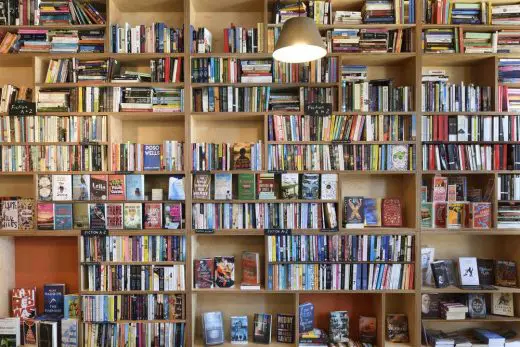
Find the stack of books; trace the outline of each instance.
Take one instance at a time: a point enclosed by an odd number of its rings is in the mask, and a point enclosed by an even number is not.
[[[498,78],[500,83],[520,83],[520,59],[511,58],[509,59],[504,58],[499,60],[498,67]]]
[[[512,3],[508,4],[491,4],[491,25],[518,25],[520,22],[520,5],[516,3]]]
[[[468,311],[468,307],[460,303],[441,302],[439,304],[442,318],[446,320],[464,320]]]
[[[74,67],[74,81],[107,81],[107,73],[109,64],[109,60],[79,60],[73,59]]]
[[[240,60],[241,70],[241,74],[240,81],[243,83],[272,83],[272,61],[270,60],[261,61],[247,60]]]
[[[303,16],[307,16],[307,6],[306,2],[291,3],[283,5],[277,0],[273,9],[274,23],[277,24],[284,23],[291,18]]]
[[[168,89],[166,88],[153,88],[152,105],[152,112],[182,112],[184,103],[184,90],[179,88]]]
[[[39,7],[40,17],[39,21],[41,25],[66,25],[71,23],[71,12],[69,6],[69,1],[59,0],[45,0],[40,2]]]
[[[334,24],[362,24],[362,15],[361,11],[336,11],[335,13],[334,20]]]
[[[451,2],[451,0],[429,0],[425,6],[423,15],[425,23],[434,24],[489,24],[490,20],[490,3],[486,2],[477,3],[455,2]]]
[[[293,90],[271,90],[269,96],[269,110],[276,111],[300,111],[300,101],[299,94],[294,92]]]
[[[520,88],[513,87],[509,87],[506,85],[498,85],[498,112],[520,112]]]
[[[112,26],[111,44],[113,53],[183,53],[183,33],[182,29],[176,28],[169,28],[163,23],[154,23],[150,26],[140,25],[132,27],[127,23],[121,26],[118,24]]]
[[[362,9],[363,19],[364,23],[372,24],[373,23],[378,23],[385,24],[396,23],[396,16],[394,10],[394,2],[390,0],[366,0]]]
[[[494,51],[492,40],[493,42],[493,36],[497,34],[486,32],[464,32],[463,43],[463,49],[464,53],[493,53],[496,49]]]
[[[498,53],[520,53],[520,32],[517,30],[502,30],[497,32],[497,36],[496,51]]]
[[[362,52],[373,53],[385,53],[388,51],[389,31],[386,29],[361,29],[360,34],[359,46]]]
[[[48,42],[47,37],[48,31],[45,29],[21,29],[18,31],[20,47],[19,52],[48,52],[51,48],[51,44]]]
[[[78,51],[79,43],[79,38],[77,30],[50,30],[48,34],[51,44],[51,53],[75,53]]]
[[[424,53],[454,53],[458,52],[458,42],[456,32],[455,33],[456,28],[443,28],[439,29],[428,29],[424,30]]]
[[[454,2],[451,8],[451,24],[480,24],[485,23],[485,18],[488,16],[483,16],[487,10],[485,3],[474,3]]]
[[[120,104],[120,110],[123,112],[127,111],[128,112],[141,112],[145,111],[152,112],[152,88],[144,87],[129,87],[127,88],[122,88],[122,101]]]
[[[104,52],[104,47],[105,33],[103,29],[99,30],[95,30],[79,31],[79,53],[100,53]]]
[[[360,52],[360,46],[359,48],[360,39],[359,35],[360,29],[335,29],[331,31],[332,52],[345,53],[355,53]]]
[[[86,25],[91,24],[105,24],[105,19],[104,15],[95,8],[93,4],[100,4],[95,2],[86,2],[72,1],[69,6],[71,10],[72,22],[74,24],[82,24]]]
[[[37,103],[37,112],[65,112],[69,111],[70,89],[52,89],[44,90],[46,89],[41,89],[38,94]]]
[[[341,77],[342,81],[361,81],[366,80],[368,71],[368,67],[363,65],[342,65],[341,68]]]
[[[516,229],[520,227],[520,204],[517,203],[499,202],[498,209],[498,217],[497,228],[502,229]]]

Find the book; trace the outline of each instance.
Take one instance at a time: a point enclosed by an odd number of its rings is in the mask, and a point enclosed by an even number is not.
[[[406,314],[386,314],[386,332],[387,338],[390,342],[405,343],[409,342],[408,320]]]
[[[67,319],[71,318],[80,319],[81,317],[81,307],[80,296],[77,294],[66,294],[68,295],[64,295],[64,318]]]
[[[344,207],[345,211],[344,215],[345,225],[346,228],[363,228],[365,219],[364,214],[364,197],[344,197]]]
[[[110,230],[114,230],[123,229],[123,203],[107,203],[105,207],[106,209],[106,229]]]
[[[403,223],[402,210],[402,206],[401,199],[397,198],[386,198],[382,200],[381,207],[382,215],[381,219],[382,223],[381,223],[383,227],[402,227]]]
[[[338,175],[336,174],[322,174],[321,177],[321,199],[324,200],[336,200],[337,198],[338,186]]]
[[[44,291],[44,314],[50,314],[60,316],[64,315],[64,302],[65,288],[65,284],[45,284],[43,289]]]
[[[372,198],[364,198],[363,202],[364,208],[364,213],[365,221],[364,225],[368,227],[376,227],[381,226],[381,213],[380,215],[381,207],[381,200]]]
[[[446,202],[447,200],[447,195],[448,177],[436,176],[433,179],[433,193],[432,191],[433,202]]]
[[[72,204],[55,204],[54,209],[54,230],[71,230],[73,226],[73,209]]]
[[[238,169],[251,169],[251,144],[247,143],[237,143],[233,145],[233,169],[237,170]]]
[[[124,222],[123,224],[125,229],[134,229],[132,230],[142,229],[142,203],[124,203],[124,211],[123,218]]]
[[[107,228],[106,223],[106,217],[105,204],[99,203],[95,203],[97,204],[91,203],[93,204],[89,204],[89,209],[90,221],[89,225],[91,230],[104,230]]]
[[[434,224],[434,228],[446,228],[447,226],[447,203],[445,202],[434,202],[433,205]]]
[[[125,200],[126,196],[125,181],[125,175],[121,175],[117,174],[118,175],[108,175],[108,200],[115,201],[121,201]]]
[[[216,173],[214,176],[214,196],[215,200],[232,200],[232,174],[228,173]]]
[[[185,193],[184,176],[170,176],[169,179],[168,200],[185,200]]]
[[[205,312],[202,316],[202,320],[204,340],[205,344],[208,346],[223,344],[224,342],[224,336],[223,317],[222,312]]]
[[[22,327],[22,338],[24,345],[25,346],[32,347],[36,347],[38,342],[37,337],[37,325],[36,320],[32,318],[27,318],[29,319],[24,319],[22,322],[23,326]]]
[[[154,171],[161,170],[161,145],[151,145],[143,144],[143,171]]]
[[[44,346],[53,347],[58,347],[58,322],[54,321],[45,321],[41,320],[37,325],[38,346],[40,347]]]
[[[476,339],[480,342],[487,344],[489,346],[504,346],[506,338],[500,335],[495,332],[485,329],[479,328],[477,328],[473,330],[473,334]]]
[[[433,228],[433,204],[430,202],[422,202],[421,205],[421,227],[424,228]]]
[[[53,188],[52,186],[53,200],[56,201],[68,201],[72,200],[72,179],[71,175],[52,175],[52,182]]]
[[[71,319],[61,319],[61,347],[78,347],[79,345],[78,336],[78,332],[79,324],[77,319],[69,318]]]
[[[0,318],[0,346],[12,347],[16,347],[21,345],[20,327],[20,318],[16,317],[10,318]]]
[[[483,202],[474,202],[470,204],[470,227],[476,229],[487,229],[491,228],[492,221],[491,210],[492,212],[491,203]]]
[[[444,288],[448,286],[449,286],[448,274],[447,271],[446,263],[441,260],[437,260],[439,261],[435,261],[431,262],[432,274],[436,288]]]
[[[12,316],[21,318],[23,320],[30,318],[34,318],[37,312],[36,307],[36,288],[35,287],[31,288],[13,288],[11,295],[11,304]]]
[[[255,174],[251,174],[247,173],[248,174],[238,174],[237,185],[237,198],[240,200],[255,200],[256,196],[256,191],[255,182],[256,184]]]
[[[9,199],[10,200],[1,200],[1,228],[5,230],[18,230],[19,228],[18,200],[14,199],[13,200]]]
[[[90,211],[89,204],[87,203],[74,203],[73,206],[73,216],[74,228],[77,229],[88,229],[90,225]]]
[[[463,227],[465,223],[465,209],[466,203],[461,203],[451,202],[447,204],[448,211],[447,209],[447,219],[446,224],[449,229],[459,229]]]
[[[303,173],[302,176],[302,180],[301,195],[302,199],[306,199],[315,200],[319,199],[320,189],[320,174],[307,174]],[[282,190],[285,187],[284,176],[289,174],[282,174]],[[288,181],[288,186],[291,187],[292,182]],[[297,194],[297,188],[296,191],[296,197],[288,197],[291,198],[298,198]],[[293,193],[291,192],[292,188],[289,188],[289,194]],[[283,197],[285,198],[284,189],[282,192]],[[298,180],[296,180],[296,184],[298,184]]]
[[[367,343],[375,345],[377,337],[377,318],[375,317],[359,316],[359,340],[363,343]]]
[[[164,211],[164,229],[179,229],[183,226],[182,222],[183,218],[182,203],[164,203],[163,209]]]
[[[468,313],[470,318],[485,318],[486,316],[486,300],[484,295],[482,294],[468,294],[467,307],[468,305]]]
[[[274,173],[261,173],[257,175],[257,191],[258,199],[276,199],[275,186],[275,177]]]
[[[248,316],[230,316],[230,328],[231,344],[248,344]]]
[[[195,174],[193,176],[192,199],[200,199],[209,200],[211,191],[210,190],[211,178],[211,174]]]
[[[242,252],[242,278],[241,289],[260,289],[260,263],[259,265],[260,258],[259,253],[251,252]]]
[[[281,173],[281,185],[280,183],[281,190],[281,199],[299,199],[299,175],[296,173]],[[318,177],[316,179],[315,186],[316,194],[318,193],[319,185]],[[308,188],[311,189],[311,187]]]
[[[194,260],[194,284],[195,288],[213,288],[214,282],[214,276],[215,270],[214,263],[214,259],[210,258],[203,259],[198,259]]]
[[[440,305],[440,295],[435,293],[423,293],[421,296],[421,314],[422,318],[441,318],[440,308],[439,303]]]
[[[90,176],[90,199],[95,201],[98,200],[107,200],[107,195],[108,175],[101,175],[97,174]]]
[[[73,200],[77,201],[78,200],[83,200],[87,201],[90,200],[90,175],[86,174],[74,174],[72,177],[72,192]]]
[[[268,314],[260,313],[254,313],[253,337],[253,341],[256,343],[270,344],[271,342],[272,320],[272,316]]]
[[[451,259],[445,259],[441,261],[443,261],[445,265],[447,276],[447,278],[449,285],[454,286],[458,286],[459,284],[459,278],[458,274],[456,270],[455,262]]]
[[[494,260],[490,259],[479,259],[481,258],[477,259],[477,265],[479,281],[480,285],[493,285],[495,282],[495,277]]]
[[[502,293],[492,293],[492,314],[504,316],[510,316],[510,317],[514,316],[514,298],[512,293],[500,292]]]
[[[37,203],[37,226],[39,230],[53,230],[54,226],[54,204],[50,203]]]
[[[434,262],[435,254],[435,249],[431,247],[421,247],[421,263],[422,281],[423,285],[432,286],[434,285],[433,270],[430,263]]]
[[[300,332],[304,332],[311,331],[314,327],[314,304],[308,302],[299,305],[299,330]]]
[[[38,200],[43,201],[51,201],[53,198],[52,188],[53,188],[51,175],[39,175],[38,178]]]
[[[476,257],[459,257],[459,266],[460,282],[462,286],[475,286],[480,284],[479,281],[477,261]]]
[[[18,200],[18,230],[30,230],[34,228],[34,200],[29,198],[22,198]]]
[[[294,343],[295,337],[295,316],[291,314],[277,314],[277,342],[286,343]]]
[[[219,256],[214,258],[215,273],[214,278],[215,286],[221,288],[234,288],[235,284],[235,261],[234,256]]]
[[[342,342],[347,342],[349,338],[349,316],[348,311],[333,311],[329,313],[329,334],[331,342],[337,343]]]
[[[517,283],[517,272],[516,263],[513,261],[497,260],[495,263],[495,284],[499,286],[510,287],[516,287]]]
[[[162,229],[162,218],[163,214],[162,209],[162,203],[144,203],[144,229]]]
[[[144,191],[144,175],[138,174],[130,174],[126,176],[126,200],[142,201],[145,200]]]

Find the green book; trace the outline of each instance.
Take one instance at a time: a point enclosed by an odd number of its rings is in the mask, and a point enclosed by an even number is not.
[[[255,195],[256,190],[255,185],[255,174],[251,173],[245,174],[238,174],[238,200],[253,200],[257,197]]]

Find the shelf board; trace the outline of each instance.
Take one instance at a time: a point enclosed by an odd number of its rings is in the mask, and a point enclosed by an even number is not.
[[[136,290],[130,291],[95,291],[81,290],[79,295],[121,295],[152,294],[183,294],[187,291],[183,290],[167,291],[159,291],[147,290],[139,291],[141,290],[135,291]]]
[[[430,66],[462,66],[475,64],[479,64],[488,59],[495,59],[495,54],[479,54],[457,53],[423,53],[422,56],[423,67]]]
[[[369,227],[364,228],[349,229],[345,228],[339,228],[338,232],[324,232],[319,230],[315,230],[301,231],[293,229],[292,232],[294,234],[314,234],[319,235],[324,234],[335,235],[333,234],[348,235],[350,234],[355,235],[414,235],[416,232],[416,230],[412,228],[391,228]]]
[[[40,230],[33,229],[29,230],[0,230],[0,236],[23,237],[77,237],[81,235],[81,230],[76,229],[68,230]],[[150,235],[158,235],[169,236],[186,234],[186,229],[139,229],[137,230],[108,230],[109,235],[113,236]]]
[[[242,88],[245,87],[260,87],[283,88],[310,87],[328,88],[329,87],[338,87],[340,82],[330,83],[307,83],[303,82],[299,83],[254,83],[256,82],[248,83],[243,83],[239,82],[237,83],[191,83],[192,88],[217,87],[225,87],[229,86]]]
[[[215,229],[213,233],[199,233],[195,231],[198,229],[193,228],[191,233],[195,236],[264,236],[264,230],[262,229]]]
[[[332,141],[267,141],[267,144],[293,144],[308,145],[306,144],[315,145],[320,145],[343,144],[356,144],[358,145],[363,144],[367,145],[380,144],[394,145],[403,144],[414,145],[418,143],[415,141],[366,141],[360,140],[362,141],[338,140],[334,140]]]
[[[72,142],[63,141],[59,142],[0,142],[0,146],[36,146],[57,145],[66,146],[89,145],[96,145],[107,146],[111,144],[108,142],[98,142],[94,141],[88,142]]]
[[[514,230],[516,229],[505,229],[492,228],[488,229],[422,229],[421,232],[422,234],[443,236],[450,235],[494,235],[498,236],[503,235],[520,235],[520,229]]]
[[[492,315],[488,315],[484,318],[468,318],[461,320],[447,320],[438,318],[423,318],[422,321],[424,323],[429,322],[436,323],[445,323],[466,322],[470,323],[483,322],[520,322],[520,317],[512,317]]]
[[[239,288],[193,288],[191,291],[194,293],[211,293],[244,294],[278,294],[285,293],[289,294],[294,293],[294,294],[299,293],[303,294],[307,293],[318,294],[329,294],[333,293],[346,294],[378,294],[391,293],[410,294],[414,294],[415,290],[411,289],[407,290],[275,290],[261,289],[260,291],[256,290],[242,290]]]
[[[421,289],[421,293],[480,293],[484,294],[497,293],[520,293],[520,288],[514,287],[503,287],[495,286],[498,290],[485,289],[487,290],[472,290],[462,289],[458,287],[451,286],[444,288],[439,288],[423,286]]]
[[[382,23],[376,24],[355,24],[339,23],[334,24],[318,24],[316,25],[319,30],[345,29],[366,29],[373,28],[390,29],[388,30],[397,29],[401,29],[412,28],[416,26],[416,24],[386,24]],[[272,23],[267,25],[270,28],[280,27],[279,28],[283,27],[283,23],[274,24]]]
[[[116,83],[112,82],[96,81],[80,81],[76,83],[71,82],[63,83],[35,83],[35,87],[43,88],[47,89],[54,88],[66,88],[89,87],[149,87],[172,88],[184,88],[184,82],[178,83],[152,82],[126,82]]]
[[[116,324],[137,323],[185,323],[186,321],[187,320],[171,319],[167,319],[165,320],[119,320],[112,322],[103,322],[101,323],[97,322],[93,322],[83,321],[84,324]]]
[[[211,199],[207,200],[201,199],[192,199],[192,203],[229,203],[233,204],[242,203],[246,204],[247,203],[337,203],[338,200],[312,199],[265,199],[243,200],[239,199],[223,200]]]
[[[269,265],[284,264],[413,264],[416,262],[412,261],[408,262],[400,261],[275,261],[273,262],[269,261],[268,263]]]
[[[473,171],[467,170],[423,170],[422,174],[441,175],[481,175],[485,174],[488,175],[498,173],[503,171],[488,170],[476,171],[478,170]],[[503,173],[510,173],[508,172],[514,173],[514,171],[506,171]]]

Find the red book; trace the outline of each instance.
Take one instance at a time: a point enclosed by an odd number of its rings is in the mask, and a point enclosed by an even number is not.
[[[213,288],[214,263],[214,260],[211,258],[206,258],[204,259],[198,259],[194,261],[194,284],[195,288]]]
[[[108,200],[115,201],[120,201],[125,200],[125,175],[121,175],[117,174],[119,175],[109,175],[108,178]]]
[[[225,28],[223,29],[224,33],[224,51],[225,53],[229,53],[230,52],[229,47],[229,29],[227,28]]]
[[[36,288],[35,287],[31,288],[16,288],[12,290],[12,296],[11,300],[12,310],[12,314],[14,317],[18,317],[22,319],[32,318],[36,316],[36,300],[35,296],[36,292]]]
[[[485,202],[475,202],[471,204],[471,210],[470,214],[471,218],[471,227],[475,229],[489,229],[491,226],[491,203]]]
[[[439,140],[438,131],[438,125],[440,117],[441,116],[433,116],[433,140],[435,141]]]
[[[382,200],[382,207],[381,205],[382,213],[382,217],[381,219],[383,227],[402,227],[403,222],[402,213],[402,206],[400,198],[386,198]]]
[[[445,202],[434,202],[433,204],[434,216],[434,227],[437,228],[446,228],[447,210],[447,203]]]
[[[144,227],[146,229],[162,229],[162,203],[145,203],[144,210],[145,214]]]

